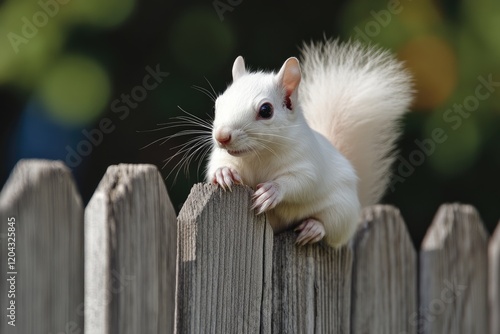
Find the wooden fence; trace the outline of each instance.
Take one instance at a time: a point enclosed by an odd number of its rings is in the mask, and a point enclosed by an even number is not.
[[[227,193],[207,184],[195,184],[177,219],[160,174],[153,165],[120,165],[110,166],[85,210],[68,168],[59,162],[28,160],[19,162],[0,194],[0,266],[2,274],[0,287],[0,333],[188,333],[440,333],[500,333],[500,226],[490,239],[475,209],[469,205],[447,204],[440,208],[418,252],[414,249],[399,210],[389,206],[376,206],[365,209],[359,230],[349,245],[337,250],[320,245],[296,247],[294,233],[289,232],[274,236],[264,214],[256,217],[250,210],[250,189],[240,186]]]

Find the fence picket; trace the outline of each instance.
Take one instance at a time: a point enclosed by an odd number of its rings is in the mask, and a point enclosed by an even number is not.
[[[378,205],[364,209],[362,223],[355,236],[352,243],[354,256],[353,273],[351,333],[417,333],[418,328],[412,320],[417,314],[417,255],[398,209],[388,206]]]
[[[488,333],[487,269],[487,234],[477,212],[471,205],[446,204],[441,206],[423,241],[420,254],[420,301],[418,321],[420,325],[419,333],[448,333],[453,334],[466,333]]]
[[[162,179],[155,166],[149,165],[122,165],[110,166],[85,210],[85,333],[93,334],[122,333],[173,333],[175,294],[176,216]]]
[[[206,184],[197,184],[193,188],[178,217],[178,261],[176,325],[176,333],[270,333],[270,298],[272,243],[272,229],[266,224],[264,215],[256,216],[250,209],[251,205],[249,188],[238,186],[233,188],[232,192],[225,192],[212,185]]]
[[[38,160],[22,160],[17,164],[0,194],[0,231],[1,235],[0,256],[0,267],[2,271],[0,282],[0,333],[53,333],[82,331],[83,325],[83,216],[82,202],[73,181],[70,171],[61,162]],[[8,266],[8,247],[14,240],[7,238],[10,231],[15,233],[15,262],[14,267]],[[11,301],[15,301],[15,328],[7,323],[12,320],[6,316]],[[10,298],[12,287],[6,280],[15,275],[14,293],[16,297]],[[16,223],[9,226],[9,220]],[[13,226],[15,231],[7,230]],[[18,272],[11,275],[6,272]]]

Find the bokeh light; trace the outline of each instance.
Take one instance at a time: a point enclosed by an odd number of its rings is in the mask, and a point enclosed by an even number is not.
[[[0,34],[6,38],[0,38],[0,84],[9,81],[26,89],[31,89],[38,80],[48,65],[61,50],[63,42],[63,33],[57,21],[51,21],[48,15],[42,13],[42,16],[34,13],[41,13],[39,8],[35,2],[27,1],[7,1],[0,9]]]
[[[85,124],[91,122],[102,112],[109,101],[110,95],[110,84],[108,76],[104,69],[91,60],[81,56],[67,56],[56,64],[43,79],[39,88],[38,93],[46,108],[56,120],[73,124]]]
[[[399,53],[400,58],[405,61],[407,65],[414,77],[416,93],[415,107],[423,109],[431,109],[441,106],[451,95],[457,84],[457,79],[458,73],[456,56],[450,44],[444,39],[434,35],[426,35],[411,40],[403,46]]]

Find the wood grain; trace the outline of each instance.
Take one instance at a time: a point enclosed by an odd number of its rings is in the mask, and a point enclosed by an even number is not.
[[[417,314],[417,255],[399,210],[393,207],[379,205],[364,209],[362,223],[355,236],[352,243],[354,256],[353,270],[351,331],[353,334],[360,333],[417,333],[417,324],[413,320]]]
[[[265,220],[265,215],[256,216],[251,209],[251,189],[240,186],[234,187],[232,192],[226,192],[212,185],[206,184],[197,184],[193,188],[178,217],[178,275],[176,321],[176,333],[270,333],[270,315],[272,248],[273,231]]]
[[[0,195],[0,231],[1,235],[0,258],[0,267],[2,271],[0,282],[0,333],[45,333],[76,332],[83,329],[83,217],[82,203],[70,172],[61,162],[38,160],[23,160],[17,164]],[[9,286],[6,281],[8,244],[8,221],[11,217],[15,218],[15,285],[16,327],[8,326],[7,307]]]
[[[487,254],[488,235],[476,210],[471,205],[446,204],[441,206],[423,241],[420,254],[420,280],[419,285],[420,297],[419,332],[426,333],[458,334],[463,333],[488,333],[488,309],[487,286],[488,279],[487,272],[488,263]]]
[[[352,254],[351,249],[347,246],[337,249],[333,249],[320,243],[301,247],[295,245],[296,235],[292,232],[286,232],[276,236],[274,240],[273,271],[273,298],[272,333],[349,333],[350,319],[350,311]]]
[[[93,334],[106,333],[172,333],[174,321],[175,295],[176,217],[162,179],[155,166],[149,165],[122,165],[110,166],[90,201],[85,211],[85,333]]]

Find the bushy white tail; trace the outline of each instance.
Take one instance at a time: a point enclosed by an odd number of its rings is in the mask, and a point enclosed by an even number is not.
[[[328,40],[320,43],[305,45],[302,51],[302,67],[303,75],[299,93],[299,97],[306,119],[311,127],[329,139],[332,144],[349,160],[356,170],[359,179],[358,192],[362,207],[377,203],[384,193],[390,178],[390,169],[395,157],[395,142],[400,133],[399,124],[400,118],[409,108],[412,98],[412,84],[411,77],[402,64],[393,57],[390,52],[371,47],[365,47],[357,42],[340,43],[335,40]]]

